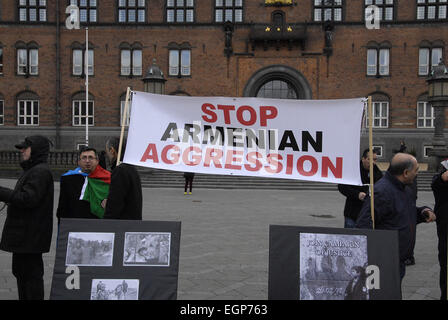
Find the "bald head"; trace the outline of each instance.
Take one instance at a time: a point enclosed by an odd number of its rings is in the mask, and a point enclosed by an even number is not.
[[[418,163],[415,157],[409,154],[403,153],[396,153],[390,161],[390,165],[388,170],[390,174],[394,176],[402,182],[406,184],[412,184],[417,174],[418,170]]]

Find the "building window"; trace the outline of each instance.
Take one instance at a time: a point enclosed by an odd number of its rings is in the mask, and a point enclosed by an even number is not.
[[[191,49],[169,49],[169,76],[176,76],[180,77],[191,76]]]
[[[37,21],[43,22],[47,21],[47,17],[46,0],[19,0],[19,7],[18,5],[19,13],[19,21],[28,22],[39,22]]]
[[[429,102],[425,101],[422,100],[417,102],[417,128],[434,128],[434,121],[435,117],[434,114],[434,110],[432,106],[427,103]]]
[[[373,128],[388,128],[388,121],[389,103],[386,101],[379,101],[375,102],[372,102],[373,122]],[[367,122],[366,126],[368,127],[368,114],[366,118]]]
[[[233,22],[243,22],[243,0],[215,0],[215,22],[224,22],[228,21]]]
[[[382,158],[383,156],[383,146],[373,145],[372,148],[373,152],[376,153],[378,158]]]
[[[256,96],[259,97],[265,98],[288,99],[298,99],[298,95],[295,87],[288,82],[280,79],[270,80],[265,83],[259,88]]]
[[[73,65],[72,74],[76,76],[84,76],[85,74],[85,67],[84,69],[85,61],[85,49],[73,49]],[[94,74],[94,50],[89,49],[88,52],[88,74],[89,76]]]
[[[367,20],[368,15],[369,13],[367,7],[371,5],[375,5],[379,10],[380,15],[379,13],[380,19],[382,21],[393,21],[394,19],[394,0],[365,0],[365,19]]]
[[[343,0],[314,0],[314,21],[342,21]]]
[[[35,126],[39,125],[39,101],[37,100],[18,100],[18,125],[35,125]]]
[[[125,44],[120,46],[122,47],[121,51],[121,63],[120,74],[126,76],[138,76],[142,75],[142,50],[138,48],[139,49],[133,49],[130,45]]]
[[[432,69],[432,67],[437,66],[442,59],[442,48],[420,48],[419,51],[419,67],[418,74],[421,75],[425,76],[429,75]]]
[[[0,125],[4,125],[4,101],[0,96]]]
[[[144,23],[146,14],[146,8],[145,0],[118,0],[118,21],[122,23]]]
[[[73,100],[73,108],[72,125],[75,126],[85,126],[86,124],[86,119],[88,119],[88,125],[93,127],[94,123],[94,101],[89,99],[88,102],[88,107],[86,110],[86,101],[84,100]]]
[[[429,154],[432,149],[433,151],[433,146],[423,146],[423,156],[426,158],[430,156]]]
[[[389,124],[388,120],[389,116],[389,97],[382,93],[376,93],[372,95],[372,110],[373,118],[372,122],[373,124],[373,128],[388,128]],[[369,128],[369,113],[367,107],[367,103],[365,109],[365,113],[366,127]]]
[[[384,47],[389,44],[383,44],[379,45],[370,43],[367,50],[367,76],[388,76],[389,74],[390,48]]]
[[[70,4],[78,6],[79,10],[79,14],[80,22],[97,22],[97,0],[70,0]]]
[[[194,0],[166,0],[166,16],[167,22],[176,22],[180,23],[187,22],[194,22]]]
[[[4,74],[3,73],[3,49],[0,45],[0,75]]]
[[[417,0],[417,20],[447,20],[447,10],[448,4],[447,0]]]
[[[38,49],[30,49],[20,48],[18,49],[17,50],[17,74],[20,75],[38,75]]]

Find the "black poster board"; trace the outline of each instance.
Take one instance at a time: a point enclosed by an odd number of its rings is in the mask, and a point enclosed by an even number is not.
[[[401,299],[401,291],[399,271],[399,261],[398,232],[385,230],[349,229],[271,225],[269,237],[269,279],[268,298],[275,300],[330,300],[351,299],[386,300]],[[378,266],[379,274],[379,289],[358,288],[363,296],[349,294],[355,290],[360,265],[365,268],[368,264]]]
[[[54,271],[50,299],[55,300],[164,300],[173,300],[177,298],[181,222],[124,220],[61,219],[58,235]],[[79,289],[71,285],[77,282],[72,280],[75,273],[66,268],[79,268]]]

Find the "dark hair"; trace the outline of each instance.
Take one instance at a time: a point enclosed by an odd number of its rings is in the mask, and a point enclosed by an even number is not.
[[[370,150],[369,148],[368,148],[364,150],[362,154],[362,158],[366,159],[368,154]],[[374,150],[376,149],[372,149],[372,154],[376,154],[378,153]]]
[[[364,272],[364,268],[361,266],[353,266],[351,269],[356,271],[361,274]]]
[[[118,156],[118,154],[120,139],[119,137],[110,137],[106,142],[106,146],[109,150],[109,148],[114,148]],[[122,147],[121,152],[120,161],[122,161],[126,148],[126,142],[124,138],[122,142]]]
[[[96,157],[98,158],[98,155],[96,149],[91,147],[86,146],[82,146],[79,151],[79,154],[78,155],[80,159],[82,153],[90,151],[93,151],[94,152]]]
[[[389,173],[394,176],[399,176],[403,174],[405,170],[410,170],[414,167],[414,163],[412,160],[412,158],[404,159],[400,161],[393,161],[392,157],[388,170]]]

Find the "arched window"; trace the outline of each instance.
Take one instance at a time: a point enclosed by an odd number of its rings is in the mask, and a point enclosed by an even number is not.
[[[250,78],[244,90],[243,96],[250,97],[278,98],[283,99],[312,99],[312,93],[310,85],[304,76],[298,71],[290,67],[281,65],[272,65],[259,70]]]
[[[86,98],[85,92],[78,92],[72,96],[72,126],[86,126],[86,118],[89,126],[94,126],[94,97],[89,92],[88,103],[88,107],[86,108]]]
[[[85,76],[85,54],[86,48],[85,43],[81,45],[78,41],[71,44],[72,52],[72,75],[77,76],[81,76],[81,77]],[[88,61],[88,75],[93,77],[94,73],[94,46],[89,40]]]
[[[373,127],[374,128],[389,128],[389,103],[390,99],[386,94],[380,93],[371,94],[372,98]],[[366,114],[366,127],[370,126],[369,125],[369,116],[367,111]]]
[[[17,75],[22,75],[26,76],[33,75],[38,75],[38,51],[39,47],[36,42],[32,41],[27,44],[22,41],[18,41],[15,45],[16,50],[17,54]]]
[[[440,40],[431,42],[424,40],[419,45],[419,67],[418,72],[419,76],[427,76],[430,74],[433,67],[438,65],[440,61],[443,61],[443,54],[444,42]]]
[[[391,44],[387,41],[382,42],[381,44],[372,41],[367,44],[367,76],[374,76],[379,77],[384,76],[388,76],[390,75],[389,71],[389,67]]]
[[[131,45],[126,42],[122,42],[119,47],[121,52],[121,62],[120,75],[129,76],[142,76],[142,45],[137,42]]]
[[[17,95],[17,125],[22,126],[39,126],[39,96],[33,92],[29,91],[25,91]]]
[[[284,12],[279,10],[272,12],[272,18],[273,26],[276,27],[283,27],[285,22],[284,16]]]
[[[298,99],[298,95],[295,87],[287,81],[283,79],[276,79],[274,80],[270,80],[265,83],[259,88],[256,96],[266,98],[289,99]]]
[[[179,45],[173,42],[168,44],[169,56],[169,76],[176,76],[180,78],[183,77],[187,77],[191,76],[191,46],[187,41]]]

